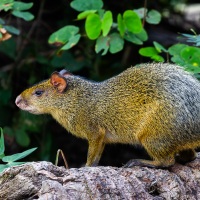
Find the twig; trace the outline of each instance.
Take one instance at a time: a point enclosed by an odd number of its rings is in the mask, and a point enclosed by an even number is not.
[[[147,7],[147,0],[145,0],[144,3],[144,10],[143,23],[142,23],[144,28],[145,25],[146,17],[146,15],[147,11],[146,13]]]
[[[66,168],[69,169],[69,167],[64,154],[62,150],[60,149],[58,149],[56,157],[55,165],[57,166],[58,164],[58,159],[61,152],[61,155],[64,161],[65,165]]]

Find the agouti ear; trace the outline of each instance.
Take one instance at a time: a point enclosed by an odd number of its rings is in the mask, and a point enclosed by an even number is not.
[[[70,72],[65,69],[61,70],[59,73],[60,75],[65,77],[73,74],[70,73]]]
[[[63,93],[65,90],[67,86],[67,82],[65,78],[61,76],[58,72],[53,72],[50,79],[51,84],[56,88],[58,92]]]

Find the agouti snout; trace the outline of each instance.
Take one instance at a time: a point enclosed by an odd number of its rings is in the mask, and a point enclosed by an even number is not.
[[[53,73],[50,78],[24,91],[16,99],[16,105],[23,110],[36,114],[50,114],[64,127],[73,134],[88,140],[89,146],[86,166],[97,166],[106,143],[120,143],[139,144],[144,147],[153,160],[133,160],[128,166],[138,165],[154,167],[167,167],[173,165],[177,156],[180,161],[187,162],[196,158],[195,148],[200,146],[200,83],[192,76],[176,65],[159,63],[155,64],[144,64],[139,67],[131,67],[117,76],[102,82],[92,82],[77,76],[71,74],[65,70]]]

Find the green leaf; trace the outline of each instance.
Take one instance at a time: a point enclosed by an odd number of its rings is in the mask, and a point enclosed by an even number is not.
[[[112,13],[111,11],[106,11],[104,15],[102,20],[102,24],[101,28],[103,33],[102,34],[104,37],[107,36],[107,35],[109,32],[111,28],[113,22]]]
[[[9,168],[9,166],[4,164],[0,164],[0,173],[4,171],[5,169]]]
[[[144,42],[145,41],[149,38],[148,37],[146,30],[142,28],[141,32],[139,33],[134,34],[137,36],[135,37],[137,37],[142,41]]]
[[[140,9],[134,9],[134,12],[137,13],[140,18],[143,19],[145,14],[147,13],[147,9],[143,8],[138,8]]]
[[[0,11],[3,10],[6,12],[11,9],[12,9],[13,5],[13,1],[15,0],[1,0],[0,3]]]
[[[0,141],[0,158],[1,160],[4,156],[5,149],[4,142],[4,137],[2,128],[0,127],[1,136]]]
[[[24,164],[27,162],[9,162],[11,163],[7,163],[6,166],[10,167]]]
[[[160,54],[162,51],[167,53],[168,52],[167,49],[165,49],[162,45],[157,42],[154,41],[153,43],[156,49]]]
[[[188,46],[184,44],[174,44],[176,45],[172,45],[168,50],[169,53],[171,53],[169,54],[173,56],[178,54],[179,56],[181,51],[181,50],[185,48],[186,47]]]
[[[92,40],[94,40],[98,38],[101,32],[101,21],[99,15],[95,14],[90,14],[86,19],[85,25],[85,29],[88,37]]]
[[[141,32],[142,28],[143,28],[142,25],[141,20],[137,14],[133,11],[132,10],[128,10],[124,12],[123,16],[124,22],[128,30],[133,33],[137,33]]]
[[[101,36],[97,39],[96,43],[95,48],[96,53],[98,53],[103,50],[102,55],[104,55],[108,52],[109,46],[109,42],[110,38],[107,36],[105,37]]]
[[[181,35],[185,36],[187,39],[188,37],[187,42],[194,43],[195,43],[195,46],[200,46],[200,35],[195,35],[187,34],[183,34]]]
[[[119,31],[121,36],[123,37],[125,32],[125,28],[126,29],[124,21],[121,14],[118,14],[117,18],[118,28]]]
[[[156,61],[163,62],[164,60],[164,58],[162,56],[158,55],[158,52],[155,47],[143,47],[145,48],[141,48],[139,51],[139,54],[146,57],[150,57],[152,59]]]
[[[185,66],[185,62],[184,61],[181,57],[176,55],[176,56],[171,57],[171,61],[181,66]]]
[[[143,40],[142,42],[137,36],[136,38],[136,35],[130,32],[127,32],[124,37],[124,39],[135,44],[142,45],[143,44]]]
[[[0,31],[0,40],[3,36],[1,32]]]
[[[80,39],[81,35],[79,34],[72,36],[69,40],[61,49],[62,50],[67,50],[71,48],[77,44]]]
[[[105,11],[104,9],[99,9],[97,13],[100,17],[102,19],[104,15]]]
[[[3,157],[2,161],[4,162],[8,162],[9,164],[13,162],[21,159],[27,156],[37,149],[38,148],[31,148],[31,149],[24,151],[25,152],[15,154],[8,156]]]
[[[11,9],[19,11],[26,10],[30,9],[33,5],[33,3],[32,2],[28,3],[14,1],[13,4],[13,8]]]
[[[199,71],[200,67],[200,61],[199,57],[200,53],[200,49],[196,47],[187,46],[186,48],[185,46],[185,48],[181,50],[180,55],[182,57],[186,64],[187,68],[187,70],[191,71],[195,71],[195,72]]]
[[[4,170],[13,166],[21,165],[25,163],[26,162],[12,162],[14,163],[6,164],[0,164],[0,172],[1,174]]]
[[[13,163],[5,164],[0,164],[0,173],[1,173],[6,169],[11,167],[14,166],[25,164],[25,162],[11,162]]]
[[[152,10],[148,12],[146,17],[146,21],[150,24],[158,24],[161,20],[161,15],[158,11],[154,10]]]
[[[12,26],[4,26],[4,27],[8,32],[13,34],[18,35],[20,34],[20,30]]]
[[[89,15],[96,12],[98,10],[87,10],[85,11],[80,13],[77,17],[78,20],[80,20],[84,19]]]
[[[49,40],[48,38],[48,43],[51,44],[58,46],[62,46],[64,44],[72,37],[79,32],[79,28],[78,27],[69,25],[70,26],[66,26],[62,28],[50,35]]]
[[[150,58],[153,59],[155,61],[160,62],[164,62],[164,58],[162,56],[158,55],[154,55]]]
[[[140,45],[142,45],[144,41],[146,41],[148,38],[146,31],[143,29],[142,30],[140,33],[136,34],[130,33],[132,32],[127,32],[124,37],[124,39],[125,39],[130,42]]]
[[[169,54],[173,57],[171,57],[171,61],[179,65],[184,66],[184,61],[181,57],[180,54],[181,48],[183,48],[188,45],[185,45],[178,47],[179,45],[178,43],[178,46],[174,45],[169,48],[168,50]]]
[[[118,33],[114,33],[110,35],[110,45],[109,49],[110,53],[114,53],[113,54],[118,52],[122,50],[124,45],[124,41],[120,36]]]
[[[24,19],[26,21],[30,21],[34,19],[34,15],[33,15],[29,12],[25,12],[15,10],[11,12],[13,13],[12,14],[17,17]]]
[[[179,65],[184,66],[185,66],[185,62],[181,56],[180,53],[182,50],[183,49],[188,46],[184,44],[176,44],[172,46],[168,49],[169,54],[173,57],[171,57],[171,61]]]
[[[150,57],[154,56],[158,54],[158,50],[157,52],[156,48],[152,47],[143,47],[145,48],[140,48],[139,53],[139,54],[143,56]]]
[[[190,61],[193,57],[195,54],[196,53],[200,53],[200,49],[198,49],[195,47],[188,46],[186,47],[183,49],[182,49],[180,53],[181,57],[188,61]]]
[[[194,67],[196,66],[189,66],[184,68],[186,69],[184,70],[191,72],[196,75],[199,76],[200,71],[200,67],[198,66]]]
[[[103,1],[101,0],[73,0],[70,4],[71,7],[76,10],[82,12],[80,11],[93,10],[98,10],[102,8],[103,6]]]

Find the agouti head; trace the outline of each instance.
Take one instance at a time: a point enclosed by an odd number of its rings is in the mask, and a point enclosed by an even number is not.
[[[51,105],[52,106],[58,102],[54,100],[57,99],[59,95],[61,99],[63,97],[62,96],[65,92],[67,89],[67,76],[71,75],[68,71],[64,70],[61,71],[52,73],[50,79],[44,81],[27,89],[23,92],[17,97],[15,102],[17,106],[21,109],[29,112],[35,114],[41,114],[50,113],[50,109],[52,111]]]

